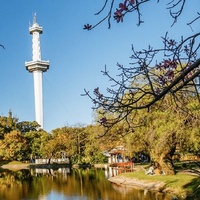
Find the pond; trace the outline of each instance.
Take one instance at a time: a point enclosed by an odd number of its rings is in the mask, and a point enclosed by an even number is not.
[[[109,175],[108,171],[100,169],[80,169],[60,168],[56,170],[48,169],[26,169],[15,171],[5,170],[1,169],[0,174],[0,200],[170,200],[171,198],[164,194],[146,191],[142,190],[138,190],[128,187],[123,187],[113,184],[108,181]]]

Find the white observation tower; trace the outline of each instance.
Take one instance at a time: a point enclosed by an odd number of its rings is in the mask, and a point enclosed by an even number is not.
[[[47,71],[49,68],[49,61],[45,61],[41,60],[40,40],[40,34],[42,34],[43,29],[39,25],[37,22],[36,18],[36,14],[34,14],[33,19],[33,23],[31,27],[29,27],[29,31],[32,36],[32,61],[26,62],[25,61],[25,66],[27,70],[31,73],[33,73],[34,85],[35,108],[35,118],[38,123],[43,130],[43,103],[42,84],[42,73]]]

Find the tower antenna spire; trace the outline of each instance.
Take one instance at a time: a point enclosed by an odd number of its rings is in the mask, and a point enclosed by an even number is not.
[[[33,24],[36,24],[37,22],[37,20],[36,11],[33,16]]]

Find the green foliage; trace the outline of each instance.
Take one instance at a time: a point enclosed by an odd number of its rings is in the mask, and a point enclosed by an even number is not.
[[[0,139],[3,139],[5,134],[6,134],[14,130],[16,130],[16,126],[18,119],[14,117],[12,117],[12,112],[10,111],[9,110],[8,117],[4,116],[0,116]]]
[[[66,154],[71,159],[71,163],[76,164],[81,164],[85,163],[89,164],[94,163],[98,163],[105,162],[105,158],[102,154],[101,152],[105,150],[106,148],[107,143],[103,143],[101,139],[98,139],[98,135],[100,131],[101,127],[97,126],[99,125],[94,126],[90,125],[92,126],[82,127],[65,127],[56,129],[52,131],[52,137],[55,145],[61,135],[63,135],[66,139],[62,138],[63,145],[65,146]],[[48,151],[50,148],[49,146]],[[47,154],[51,155],[50,153]],[[61,150],[64,151],[64,149]],[[52,151],[53,153],[53,148]]]
[[[43,144],[41,148],[41,152],[43,156],[44,157],[49,159],[49,163],[50,161],[50,159],[54,156],[56,156],[56,154],[62,151],[66,151],[66,136],[63,134],[59,134],[57,137],[53,138],[52,138],[46,142],[44,143]]]
[[[26,133],[32,131],[37,131],[39,127],[39,124],[38,123],[34,121],[33,122],[25,121],[21,121],[23,122],[18,122],[16,125],[17,129],[23,133]]]
[[[5,135],[3,140],[0,140],[0,156],[4,158],[4,159],[11,160],[16,160],[20,161],[26,159],[28,155],[27,156],[27,152],[28,146],[27,141],[20,132],[16,131],[11,131],[13,132],[8,133]]]
[[[39,157],[43,156],[42,155],[42,147],[46,144],[50,137],[50,135],[46,132],[42,130],[38,131],[30,131],[25,133],[24,136],[26,139],[28,143],[28,150],[30,157],[28,158],[33,159]]]
[[[131,157],[135,155],[139,152],[144,152],[150,155],[151,159],[158,162],[164,168],[167,161],[171,166],[171,171],[173,168],[172,157],[177,150],[180,155],[189,153],[196,155],[200,153],[200,107],[196,97],[185,93],[182,97],[182,102],[175,102],[166,96],[163,100],[161,104],[156,104],[147,112],[144,110],[139,110],[135,113],[131,114],[128,119],[130,124],[132,120],[137,123],[142,122],[141,126],[133,128],[128,127],[126,122],[122,121],[114,126],[104,135],[105,131],[104,127],[97,124],[84,127],[79,126],[75,127],[68,127],[58,128],[52,131],[52,134],[49,134],[43,130],[37,130],[39,125],[35,122],[28,122],[26,121],[20,122],[15,118],[12,117],[11,111],[8,117],[0,117],[0,157],[4,159],[17,160],[33,159],[37,157],[49,158],[49,161],[52,157],[56,158],[61,157],[63,154],[71,159],[71,163],[103,163],[108,161],[102,154],[105,150],[110,150],[120,145],[126,147],[126,155]],[[101,114],[97,114],[96,119],[101,118]]]
[[[131,157],[139,152],[144,152],[150,155],[151,159],[159,164],[164,171],[169,174],[174,174],[173,157],[176,152],[180,154],[188,153],[189,152],[195,154],[200,154],[199,148],[200,144],[200,108],[197,96],[191,96],[190,93],[185,92],[185,93],[180,94],[179,101],[171,99],[169,95],[166,95],[161,104],[156,102],[147,113],[145,110],[138,110],[130,113],[126,120],[116,124],[108,131],[104,137],[106,138],[105,143],[112,142],[116,145],[114,138],[115,137],[118,142],[127,149],[127,153]],[[138,126],[134,126],[134,124],[141,124]],[[130,127],[126,126],[127,121]],[[112,138],[109,142],[108,138]],[[125,97],[123,101],[126,101]]]
[[[96,164],[100,163],[98,164],[104,163],[108,163],[108,158],[104,156],[101,152],[95,152],[91,157],[91,162],[89,162],[93,164],[98,163]]]

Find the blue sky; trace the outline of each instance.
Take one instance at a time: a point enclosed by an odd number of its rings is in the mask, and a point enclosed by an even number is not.
[[[136,26],[137,22],[137,15],[131,14],[124,19],[124,23],[119,24],[113,23],[109,31],[106,22],[90,32],[83,30],[83,25],[87,23],[95,24],[101,16],[93,16],[101,7],[103,0],[78,0],[74,1],[62,0],[20,0],[16,1],[12,0],[1,1],[0,12],[0,21],[1,25],[0,34],[0,44],[5,45],[5,50],[0,47],[0,84],[1,88],[0,109],[0,115],[7,115],[9,110],[21,121],[35,121],[34,106],[33,81],[32,74],[25,70],[25,61],[31,61],[32,57],[31,46],[32,39],[28,29],[33,20],[33,14],[37,12],[37,21],[43,28],[43,33],[40,38],[41,40],[41,50],[42,60],[50,60],[50,69],[43,74],[44,130],[50,131],[56,128],[66,126],[91,124],[94,119],[93,113],[91,109],[93,103],[86,97],[82,97],[85,88],[92,93],[93,89],[97,87],[104,91],[109,84],[108,79],[101,74],[101,72],[106,64],[111,74],[117,74],[116,62],[127,65],[132,61],[128,58],[131,56],[131,44],[137,49],[145,48],[150,44],[156,47],[161,47],[162,44],[160,38],[168,31],[175,38],[180,38],[180,34],[187,36],[193,33],[186,24],[186,19],[191,20],[195,17],[200,5],[199,0],[193,0],[192,3],[187,1],[187,8],[175,26],[171,28],[172,20],[169,16],[164,3],[156,4],[156,1],[152,1],[144,6],[142,12],[145,23],[139,27]],[[194,31],[200,31],[196,23],[193,27]]]

